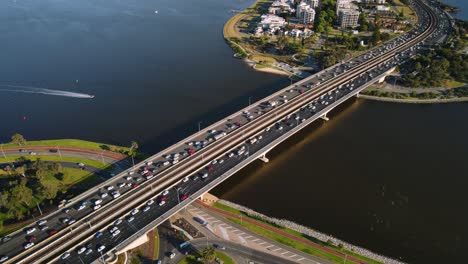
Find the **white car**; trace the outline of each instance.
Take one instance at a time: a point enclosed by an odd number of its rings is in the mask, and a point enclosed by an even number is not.
[[[93,208],[93,210],[99,210],[97,209],[101,208],[101,206],[99,203],[97,206],[96,204]]]
[[[138,209],[137,209],[135,209],[131,211],[131,215],[135,215],[140,212],[139,211]]]
[[[76,209],[79,211],[84,209],[87,207],[85,205],[81,205]]]
[[[99,199],[95,201],[94,204],[97,205],[101,204],[102,202],[103,201]]]
[[[129,170],[128,175],[132,175],[136,172],[133,171],[130,171]]]
[[[169,193],[169,191],[167,190],[163,191],[162,194],[163,196],[167,196]]]
[[[149,206],[153,204],[154,204],[154,200],[149,200],[146,204]]]
[[[88,255],[92,253],[93,251],[94,250],[90,248],[86,250],[85,254]]]
[[[176,255],[176,253],[172,252],[169,256],[170,259],[173,259]]]
[[[48,220],[44,219],[37,222],[39,223],[36,224],[41,225],[43,225],[48,222],[46,221]]]
[[[33,245],[34,247],[34,243],[33,242],[29,242],[31,243],[28,243],[24,245],[24,249],[28,249],[32,247]]]
[[[120,234],[120,230],[116,230],[116,231],[112,233],[113,238],[114,237]]]
[[[125,180],[129,181],[133,179],[129,176],[127,176],[126,175]]]
[[[97,251],[99,252],[103,251],[106,247],[103,245],[102,245],[98,247]]]
[[[114,225],[120,225],[118,224],[122,223],[122,219],[117,219],[114,223]]]
[[[152,161],[148,161],[147,163],[146,161],[146,165],[148,165],[148,166],[153,164],[153,162]]]
[[[166,202],[164,201],[160,201],[159,204],[159,206],[163,206]]]
[[[119,183],[118,186],[120,188],[122,188],[126,186],[126,183]]]
[[[108,186],[105,188],[109,191],[114,189],[114,186],[112,185]]]
[[[127,222],[132,222],[135,218],[133,216],[129,216],[128,218],[127,216]]]
[[[105,198],[109,195],[107,193],[103,193],[99,196],[103,199]]]
[[[146,212],[150,210],[150,206],[147,206],[142,209],[144,213],[145,212]]]
[[[34,227],[27,229],[26,232],[28,234],[30,234],[36,231],[36,228]]]
[[[86,247],[82,247],[78,249],[77,252],[79,254],[81,254],[86,251]]]
[[[114,191],[113,193],[112,191],[112,195],[114,199],[120,196],[120,193],[118,191]]]
[[[68,258],[71,254],[69,252],[65,252],[61,257],[62,260],[63,258],[63,260]]]
[[[182,180],[185,184],[185,182],[189,181],[189,177],[186,177]]]

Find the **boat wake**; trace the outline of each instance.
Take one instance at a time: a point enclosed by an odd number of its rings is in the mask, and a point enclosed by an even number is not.
[[[7,89],[0,88],[0,92],[16,92],[21,93],[42,94],[47,95],[60,96],[78,98],[89,99],[94,98],[94,95],[87,94],[67,91],[49,89],[37,87],[29,86],[12,85],[8,85],[0,84],[0,87],[6,87]]]

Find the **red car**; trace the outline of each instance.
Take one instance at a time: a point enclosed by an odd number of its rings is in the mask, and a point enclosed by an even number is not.
[[[188,198],[188,195],[187,194],[183,194],[180,199],[183,201]]]
[[[56,230],[50,230],[48,233],[49,236],[55,235],[57,232]]]
[[[241,123],[239,122],[235,122],[236,127],[237,126],[241,126]]]
[[[138,187],[138,185],[139,184],[135,183],[131,186],[134,188]]]
[[[210,167],[207,167],[208,172],[209,171],[213,171],[214,170],[213,166],[208,166]]]
[[[37,238],[34,236],[27,236],[26,238],[27,242],[34,242]]]
[[[167,199],[167,197],[165,196],[160,196],[159,200],[162,201],[166,201]]]

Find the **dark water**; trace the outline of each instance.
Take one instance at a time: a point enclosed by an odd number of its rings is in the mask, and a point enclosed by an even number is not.
[[[459,12],[453,14],[454,17],[465,20],[465,21],[468,20],[468,1],[464,0],[443,0],[443,2],[444,2],[451,5],[456,7],[459,8]]]
[[[34,86],[96,95],[94,99],[84,99],[46,95],[0,92],[0,142],[7,142],[11,134],[19,132],[29,139],[58,138],[79,138],[126,145],[133,139],[140,141],[144,151],[152,153],[195,131],[199,120],[207,125],[247,104],[249,96],[258,99],[290,83],[283,77],[254,72],[232,56],[232,52],[222,39],[222,26],[230,16],[229,10],[247,8],[253,1],[223,0],[124,0],[95,1],[91,0],[0,1],[0,84]],[[466,104],[435,105],[429,106],[399,105],[357,101],[343,106],[326,125],[319,122],[270,153],[271,163],[255,163],[216,190],[217,194],[265,213],[293,220],[385,254],[418,263],[464,263],[467,256],[467,211],[465,194],[468,172],[468,108]]]

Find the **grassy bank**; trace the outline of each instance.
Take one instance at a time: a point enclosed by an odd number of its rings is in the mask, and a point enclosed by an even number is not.
[[[80,158],[74,157],[59,156],[39,155],[33,155],[35,156],[27,155],[20,155],[16,156],[7,156],[6,158],[2,157],[0,157],[0,163],[8,163],[15,162],[18,158],[23,157],[32,161],[39,159],[45,161],[61,162],[62,161],[64,162],[83,163],[87,165],[101,169],[105,169],[109,167],[110,164],[105,162],[100,161],[91,159]]]
[[[20,146],[16,144],[10,143],[4,144],[2,148],[15,147],[21,147],[26,148],[29,146],[43,146],[58,147],[56,146],[63,147],[73,147],[89,149],[94,150],[107,150],[122,153],[126,153],[131,149],[124,147],[114,145],[88,141],[75,139],[58,139],[56,140],[49,140],[29,141],[24,145]]]
[[[218,251],[215,251],[216,257],[220,259],[225,264],[235,264],[234,260],[229,256],[226,253]],[[201,261],[198,261],[196,256],[191,254],[192,255],[189,255],[180,261],[179,264],[202,264],[205,262]]]
[[[262,236],[266,237],[311,255],[320,257],[331,261],[335,263],[344,263],[344,257],[337,256],[319,248],[313,247],[304,243],[299,242],[293,239],[286,237],[275,232],[271,231],[250,223],[233,218],[228,218],[228,220],[242,226],[247,229]],[[281,230],[297,237],[302,238],[340,252],[344,254],[358,258],[368,263],[376,264],[380,262],[374,260],[357,254],[351,251],[346,250],[332,245],[288,228],[281,227],[274,224],[251,217],[240,211],[220,203],[215,203],[214,207],[243,217],[243,219],[251,219]],[[347,260],[346,263],[354,263],[354,262]]]

